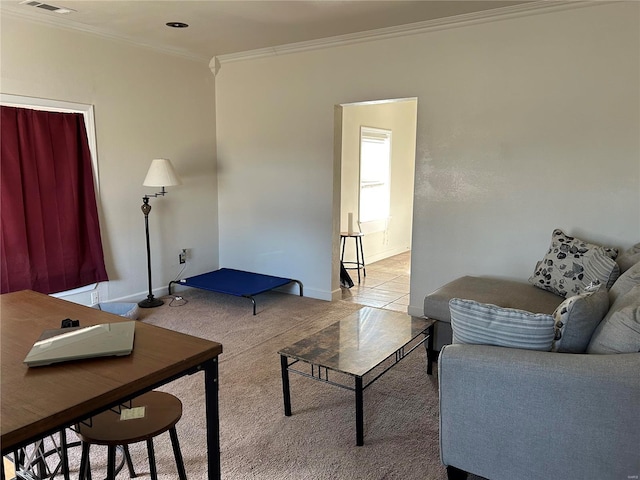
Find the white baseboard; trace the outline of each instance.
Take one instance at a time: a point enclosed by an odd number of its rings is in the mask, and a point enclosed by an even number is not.
[[[368,265],[387,258],[404,253],[411,250],[403,247],[398,248],[389,250],[375,254],[371,255],[367,255],[365,258],[366,265]],[[366,255],[366,250],[365,253]]]

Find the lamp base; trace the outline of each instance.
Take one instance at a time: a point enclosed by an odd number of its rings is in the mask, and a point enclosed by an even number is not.
[[[137,303],[140,308],[152,308],[160,306],[164,304],[164,303],[161,299],[157,299],[152,296],[151,296],[146,299]]]

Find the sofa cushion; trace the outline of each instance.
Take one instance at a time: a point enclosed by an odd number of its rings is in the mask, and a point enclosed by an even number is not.
[[[424,304],[424,313],[426,317],[445,322],[450,322],[450,316],[449,301],[453,298],[461,298],[508,308],[513,308],[535,313],[552,314],[558,305],[562,302],[563,298],[550,292],[536,288],[524,281],[511,280],[487,277],[464,276],[450,282],[425,297]]]
[[[613,306],[617,299],[623,296],[634,287],[640,284],[640,261],[626,270],[616,281],[609,291],[610,304]]]
[[[573,353],[585,353],[594,331],[605,315],[609,307],[609,295],[605,288],[601,287],[595,291],[585,292],[568,298],[560,304],[554,313],[555,327],[555,339],[553,350],[558,352]]]
[[[598,354],[631,353],[640,351],[640,285],[637,285],[621,297],[618,298],[594,333],[587,349],[587,353]]]
[[[544,314],[535,314],[521,310],[501,307],[469,300],[455,298],[450,301],[451,321],[453,332],[453,343],[478,344],[546,351],[551,350],[554,337],[554,319],[552,315]]]
[[[621,273],[623,273],[634,265],[640,263],[640,243],[638,243],[633,246],[624,252],[618,255],[615,262],[619,265]]]
[[[551,244],[547,253],[535,268],[534,273],[529,279],[530,283],[539,288],[550,291],[560,296],[565,297],[579,294],[586,286],[594,282],[598,282],[610,288],[619,275],[620,269],[615,260],[618,253],[616,249],[599,246],[567,235],[561,229],[555,229],[552,234]]]

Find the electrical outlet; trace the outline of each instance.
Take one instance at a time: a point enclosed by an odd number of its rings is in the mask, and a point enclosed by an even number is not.
[[[91,294],[91,304],[94,305],[98,304],[100,299],[99,298],[99,292],[97,291],[92,291]]]
[[[182,264],[186,263],[187,249],[182,249],[182,250],[179,255],[179,263]]]

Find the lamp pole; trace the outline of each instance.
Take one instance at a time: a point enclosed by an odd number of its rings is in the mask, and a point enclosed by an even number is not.
[[[150,240],[149,235],[149,227],[148,216],[151,210],[151,207],[149,203],[149,196],[145,195],[143,198],[143,204],[141,207],[145,220],[146,246],[147,259],[148,289],[149,289],[147,298],[138,303],[139,307],[144,308],[151,308],[160,306],[164,304],[163,300],[154,298],[152,291],[151,262]],[[153,196],[164,195],[165,191],[163,186],[162,191],[161,192]]]

